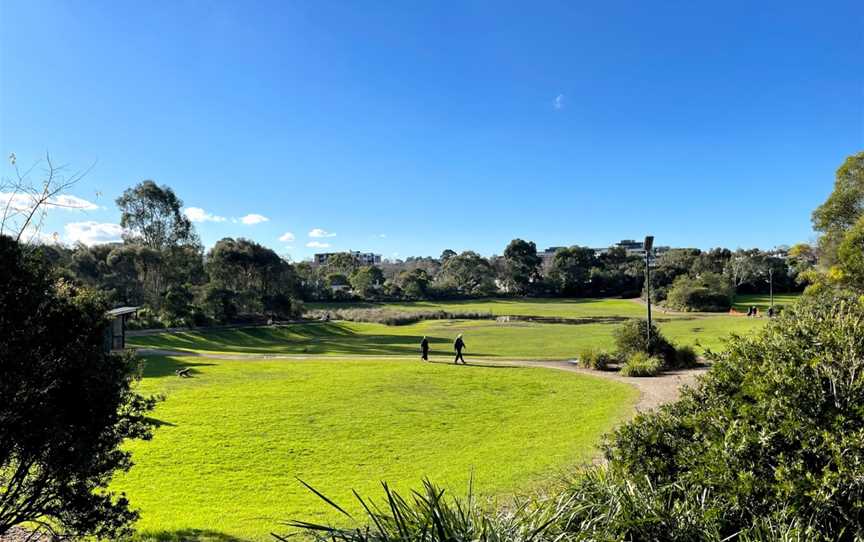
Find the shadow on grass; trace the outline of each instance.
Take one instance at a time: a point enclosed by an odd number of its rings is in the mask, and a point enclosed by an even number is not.
[[[157,428],[162,427],[176,427],[176,424],[169,422],[164,421],[156,418],[149,417],[145,417],[145,419],[148,423]]]
[[[465,364],[454,364],[452,360],[431,360],[427,363],[446,365],[456,365],[460,367],[477,368],[511,369],[523,369],[525,368],[516,365],[496,364],[486,363],[474,361],[467,359]]]
[[[199,529],[184,529],[175,531],[162,531],[137,535],[133,539],[134,542],[251,542],[250,540],[236,537],[215,531]]]
[[[377,334],[358,332],[342,322],[322,322],[273,327],[254,327],[238,329],[173,333],[136,337],[134,342],[135,346],[151,348],[189,350],[204,352],[228,352],[299,355],[308,354],[351,355],[355,354],[370,355],[404,355],[419,354],[420,335]],[[171,361],[162,361],[150,372],[145,369],[145,376],[164,376],[173,372],[182,365],[165,366]],[[450,345],[451,338],[428,337],[434,351],[436,346]],[[186,363],[182,366],[193,366],[197,364]]]
[[[186,361],[182,362],[170,357],[158,356],[148,356],[144,358],[143,377],[148,378],[171,376],[177,377],[175,371],[181,368],[189,368],[190,377],[198,373],[194,367],[213,366],[217,364],[203,362],[199,363]]]

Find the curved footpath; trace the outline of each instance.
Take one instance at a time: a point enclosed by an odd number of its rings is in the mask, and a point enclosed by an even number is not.
[[[707,371],[707,367],[683,370],[669,371],[658,376],[637,378],[620,376],[616,371],[598,371],[581,368],[571,361],[538,361],[481,359],[469,361],[468,365],[479,366],[514,366],[532,368],[542,368],[560,370],[623,382],[632,385],[640,391],[640,397],[635,406],[637,411],[647,411],[678,399],[682,386],[695,384],[698,376]],[[273,360],[310,361],[319,360],[336,361],[347,359],[334,356],[265,354],[188,352],[171,350],[139,348],[136,353],[143,356],[197,357],[228,360]],[[349,359],[409,359],[404,356],[354,355]],[[450,364],[450,362],[438,359],[431,363]]]

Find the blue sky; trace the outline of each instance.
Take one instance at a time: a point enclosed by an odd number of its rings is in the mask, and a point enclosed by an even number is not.
[[[29,166],[48,150],[55,159],[78,169],[97,164],[71,193],[95,204],[96,210],[52,211],[45,228],[67,240],[100,241],[115,235],[119,215],[112,201],[127,187],[145,178],[172,186],[195,217],[224,217],[195,224],[206,246],[225,236],[250,237],[298,260],[320,251],[309,243],[395,255],[437,255],[446,248],[499,254],[514,236],[536,241],[539,247],[575,244],[599,246],[653,232],[659,245],[769,247],[813,239],[808,215],[831,190],[834,171],[847,155],[864,149],[864,2],[520,2],[60,2],[3,0],[0,4],[0,151]],[[13,172],[5,159],[0,169],[6,178]]]

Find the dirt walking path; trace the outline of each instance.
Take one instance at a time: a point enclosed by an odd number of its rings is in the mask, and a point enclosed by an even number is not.
[[[598,371],[581,368],[571,361],[538,361],[516,360],[482,359],[469,361],[469,365],[478,366],[509,366],[551,369],[577,373],[589,376],[608,379],[632,385],[640,392],[640,397],[635,406],[637,411],[647,411],[676,400],[679,396],[682,387],[695,385],[698,376],[707,371],[706,367],[683,370],[669,371],[655,377],[644,378],[624,377],[613,371]],[[230,360],[277,360],[281,359],[293,361],[337,361],[349,359],[333,356],[273,354],[189,352],[160,349],[142,349],[137,349],[138,354],[144,356],[200,357],[204,358]],[[351,355],[350,359],[409,359],[401,355]],[[442,360],[433,360],[433,363],[450,364]]]

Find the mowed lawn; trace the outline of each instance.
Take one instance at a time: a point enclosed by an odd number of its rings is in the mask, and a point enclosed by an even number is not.
[[[497,316],[528,316],[570,318],[603,317],[638,317],[644,314],[645,308],[636,301],[628,299],[608,298],[573,298],[569,299],[559,298],[540,299],[536,298],[495,298],[474,300],[400,302],[378,303],[307,303],[307,309],[372,308],[381,308],[412,312],[432,310],[441,310],[449,312],[467,311],[474,312],[489,312]]]
[[[755,306],[761,311],[767,310],[770,305],[771,297],[767,294],[749,294],[745,295],[737,295],[733,307],[736,311],[746,312],[750,306]],[[800,297],[801,293],[787,293],[785,294],[774,294],[774,302],[775,306],[780,305],[788,305],[793,303]]]
[[[592,459],[600,435],[630,415],[638,394],[631,386],[598,378],[545,369],[458,366],[405,360],[238,361],[203,358],[147,357],[141,390],[166,395],[153,414],[160,424],[151,441],[130,443],[136,466],[115,480],[113,488],[124,491],[143,516],[137,526],[144,540],[268,541],[270,531],[285,532],[278,522],[289,519],[325,520],[338,519],[295,479],[302,479],[356,512],[350,490],[377,497],[380,493],[379,481],[386,480],[402,490],[418,486],[425,475],[455,492],[463,494],[472,471],[476,488],[486,496],[502,496],[546,482],[568,466]],[[193,378],[178,379],[173,372],[180,365],[193,368]]]
[[[128,343],[134,346],[198,352],[229,353],[242,352],[345,357],[350,356],[419,356],[419,341],[424,334],[429,338],[433,357],[449,357],[456,334],[464,333],[468,357],[511,359],[573,359],[584,346],[612,349],[615,323],[596,323],[575,325],[522,322],[501,323],[487,320],[431,320],[409,325],[393,326],[371,323],[343,322],[317,322],[279,326],[165,333],[128,338]],[[678,344],[690,344],[698,347],[716,349],[722,347],[723,339],[731,333],[747,334],[764,325],[766,319],[750,319],[726,315],[668,319],[658,313],[658,325],[663,333]]]

